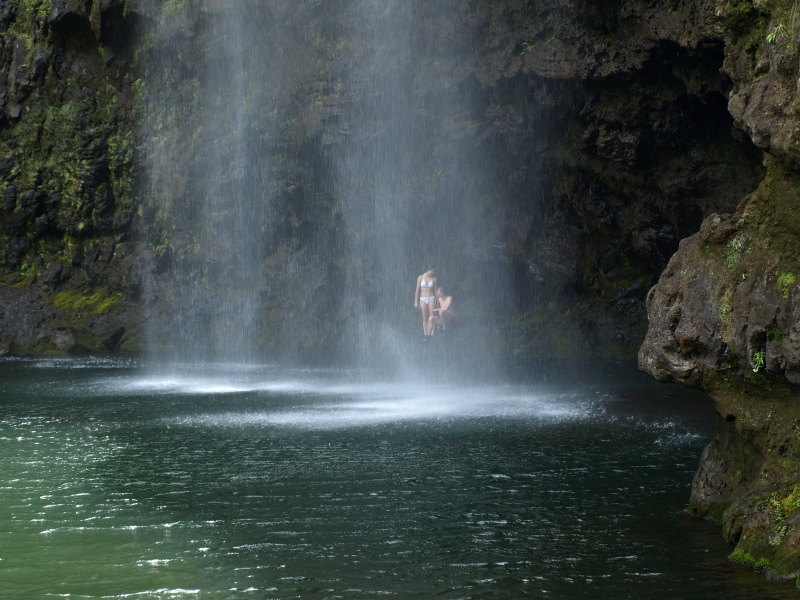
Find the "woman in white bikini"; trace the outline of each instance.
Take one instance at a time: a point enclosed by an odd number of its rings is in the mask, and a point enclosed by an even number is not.
[[[416,287],[414,305],[415,308],[421,308],[423,323],[424,340],[427,340],[430,334],[429,329],[429,317],[434,314],[433,310],[436,306],[436,292],[437,280],[435,276],[435,270],[433,266],[429,266],[426,272],[418,277]]]

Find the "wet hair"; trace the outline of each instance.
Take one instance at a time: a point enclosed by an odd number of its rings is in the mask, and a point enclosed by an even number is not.
[[[436,269],[435,268],[434,265],[430,264],[429,264],[427,268],[427,271],[431,271]]]

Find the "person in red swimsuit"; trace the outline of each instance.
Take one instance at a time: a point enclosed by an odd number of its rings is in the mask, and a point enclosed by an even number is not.
[[[429,318],[429,323],[428,330],[432,336],[436,329],[442,329],[443,331],[456,325],[458,316],[454,306],[453,297],[446,294],[444,287],[440,285],[436,291],[436,296],[438,303],[438,307],[433,309],[433,313]]]

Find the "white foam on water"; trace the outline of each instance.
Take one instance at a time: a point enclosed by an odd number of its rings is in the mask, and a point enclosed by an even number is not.
[[[187,595],[196,596],[201,593],[200,589],[166,588],[162,588],[158,589],[127,593],[123,593],[112,596],[101,596],[104,598],[120,598],[143,597],[157,597],[162,598],[166,595],[171,598],[181,598],[187,596]]]
[[[285,368],[274,365],[232,364],[187,364],[157,371],[127,361],[54,359],[41,361],[32,365],[58,369],[117,366],[119,371],[97,378],[80,378],[48,388],[62,396],[93,396],[115,398],[134,396],[174,397],[182,415],[163,419],[168,425],[218,427],[256,427],[324,429],[371,426],[381,423],[491,418],[535,420],[539,422],[596,419],[613,421],[620,418],[606,412],[609,393],[599,399],[590,388],[568,389],[544,385],[462,384],[431,383],[423,377],[413,381],[388,381],[381,372],[364,370]],[[621,417],[621,423],[635,430],[646,429],[655,433],[657,446],[681,445],[695,441],[698,434],[677,421],[662,419],[653,422],[642,416]],[[189,399],[189,409],[183,398]]]
[[[123,359],[117,358],[95,357],[73,358],[69,357],[44,359],[42,358],[30,359],[28,358],[10,357],[3,360],[10,362],[15,361],[30,365],[31,368],[42,369],[64,369],[68,370],[89,369],[110,369],[131,368],[136,366],[140,363],[138,359]]]
[[[298,396],[291,407],[279,406],[265,397],[263,410],[243,411],[194,415],[172,419],[173,424],[225,427],[262,426],[320,429],[366,426],[393,422],[496,417],[554,420],[584,418],[593,412],[588,403],[575,400],[571,397],[520,390],[510,394],[506,388],[413,388],[406,385],[376,384],[356,385],[296,385],[291,389]],[[263,390],[271,386],[253,386]]]
[[[332,396],[351,395],[395,395],[401,389],[414,389],[402,384],[372,383],[346,383],[308,379],[253,379],[244,381],[218,378],[204,378],[183,377],[179,378],[150,378],[106,381],[106,385],[120,392],[127,393],[137,393],[148,392],[193,395],[212,395],[257,392]]]
[[[369,372],[302,369],[279,369],[270,365],[255,367],[251,365],[189,365],[161,374],[151,373],[142,376],[134,371],[77,385],[71,393],[83,394],[87,391],[115,397],[137,395],[160,396],[206,396],[210,398],[242,394],[251,406],[248,410],[233,410],[221,413],[212,412],[213,401],[205,410],[202,403],[195,405],[200,413],[169,419],[168,423],[224,427],[243,426],[264,426],[321,429],[361,426],[400,421],[490,417],[531,418],[552,420],[582,418],[595,411],[594,403],[582,394],[555,393],[544,388],[506,385],[466,386],[434,384],[425,381],[407,382],[380,381]]]

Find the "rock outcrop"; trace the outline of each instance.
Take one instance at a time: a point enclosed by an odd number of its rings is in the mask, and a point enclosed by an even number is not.
[[[675,382],[705,390],[712,397],[720,417],[715,438],[705,451],[693,483],[690,512],[722,523],[724,536],[736,546],[731,558],[777,577],[793,577],[800,573],[800,304],[798,255],[800,251],[800,195],[798,123],[796,4],[757,1],[716,5],[716,19],[722,27],[716,36],[726,42],[724,72],[732,79],[728,108],[736,123],[765,153],[766,178],[730,213],[708,215],[697,233],[683,241],[647,298],[649,329],[639,354],[639,368],[662,381]]]
[[[134,185],[136,166],[136,114],[135,79],[123,60],[115,60],[116,48],[124,47],[128,34],[122,15],[123,2],[81,0],[34,2],[18,2],[0,1],[0,65],[0,184],[3,199],[0,208],[0,339],[16,354],[104,353],[123,347],[132,348],[142,322],[138,302],[143,270],[141,246],[134,225],[139,207]],[[119,330],[131,332],[123,342],[102,343]]]
[[[692,487],[690,512],[723,523],[725,538],[736,545],[732,558],[777,576],[796,576],[800,571],[800,397],[800,287],[797,280],[800,239],[800,176],[768,157],[769,173],[757,191],[743,200],[733,215],[710,215],[699,232],[684,241],[648,297],[650,328],[639,355],[640,368],[661,381],[677,382],[707,391],[713,399],[720,418],[715,439],[704,453]]]

